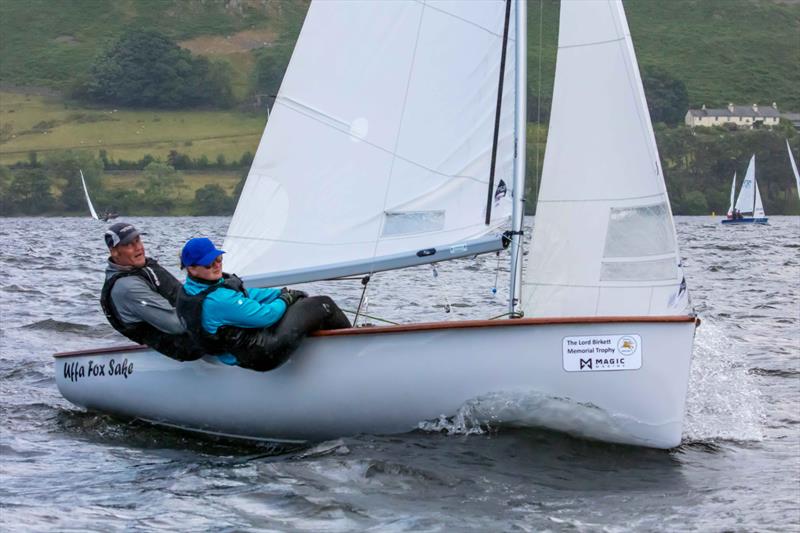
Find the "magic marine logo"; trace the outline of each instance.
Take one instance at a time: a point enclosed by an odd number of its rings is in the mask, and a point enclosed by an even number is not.
[[[588,372],[622,370],[638,370],[642,364],[641,336],[634,334],[627,335],[593,335],[564,337],[562,347],[562,359],[564,371],[572,372]]]

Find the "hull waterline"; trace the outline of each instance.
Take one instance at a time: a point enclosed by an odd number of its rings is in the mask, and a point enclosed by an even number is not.
[[[465,403],[489,395],[548,398],[570,405],[576,412],[589,411],[599,424],[565,423],[563,410],[556,416],[535,412],[518,412],[508,423],[546,427],[593,439],[668,449],[680,444],[695,322],[691,317],[673,317],[674,321],[546,323],[532,319],[517,321],[494,321],[479,327],[392,327],[343,331],[309,338],[284,366],[272,372],[259,373],[206,360],[178,363],[142,346],[56,355],[56,381],[63,396],[71,402],[88,409],[196,431],[244,438],[283,441],[316,441],[359,433],[392,434],[413,431],[421,422],[455,414]],[[615,336],[631,336],[639,341],[641,362],[638,369],[604,370],[597,368],[571,372],[565,353],[567,339]],[[600,354],[586,358],[606,358]]]
[[[741,219],[724,219],[720,222],[723,224],[730,225],[753,224],[761,224],[765,225],[768,224],[768,217],[751,218],[753,217],[746,217]]]

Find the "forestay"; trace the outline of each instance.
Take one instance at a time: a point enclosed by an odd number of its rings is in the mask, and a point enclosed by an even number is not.
[[[371,271],[384,259],[405,255],[423,257],[433,249],[473,252],[461,244],[505,224],[511,212],[514,109],[513,12],[508,42],[501,117],[492,214],[488,227],[485,218],[506,3],[502,0],[462,1],[334,1],[312,2],[225,240],[226,268],[250,279],[250,284],[278,284],[302,271],[304,280]]]
[[[532,242],[523,285],[523,309],[526,317],[569,316],[680,315],[688,312],[688,299],[679,258],[674,226],[657,150],[629,30],[621,2],[614,0],[588,2],[562,1],[558,53],[550,124]]]
[[[745,177],[738,196],[735,208],[742,213],[752,213],[754,218],[762,217],[765,215],[757,183],[755,177],[755,157],[753,154],[749,162]]]

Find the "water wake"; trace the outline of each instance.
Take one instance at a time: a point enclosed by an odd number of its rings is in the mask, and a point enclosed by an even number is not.
[[[765,412],[761,394],[743,359],[744,355],[739,351],[730,349],[736,343],[724,334],[722,329],[710,319],[706,319],[697,331],[689,385],[683,440],[687,442],[722,440],[745,442],[762,440]]]

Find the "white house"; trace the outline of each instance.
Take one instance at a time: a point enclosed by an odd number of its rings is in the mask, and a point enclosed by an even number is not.
[[[704,104],[701,109],[690,109],[685,116],[685,122],[688,127],[704,126],[708,127],[729,124],[734,124],[740,128],[750,129],[763,126],[770,127],[777,125],[780,120],[780,114],[774,101],[770,107],[759,107],[757,103],[750,106],[735,106],[732,102],[726,108],[718,109],[707,109]]]

